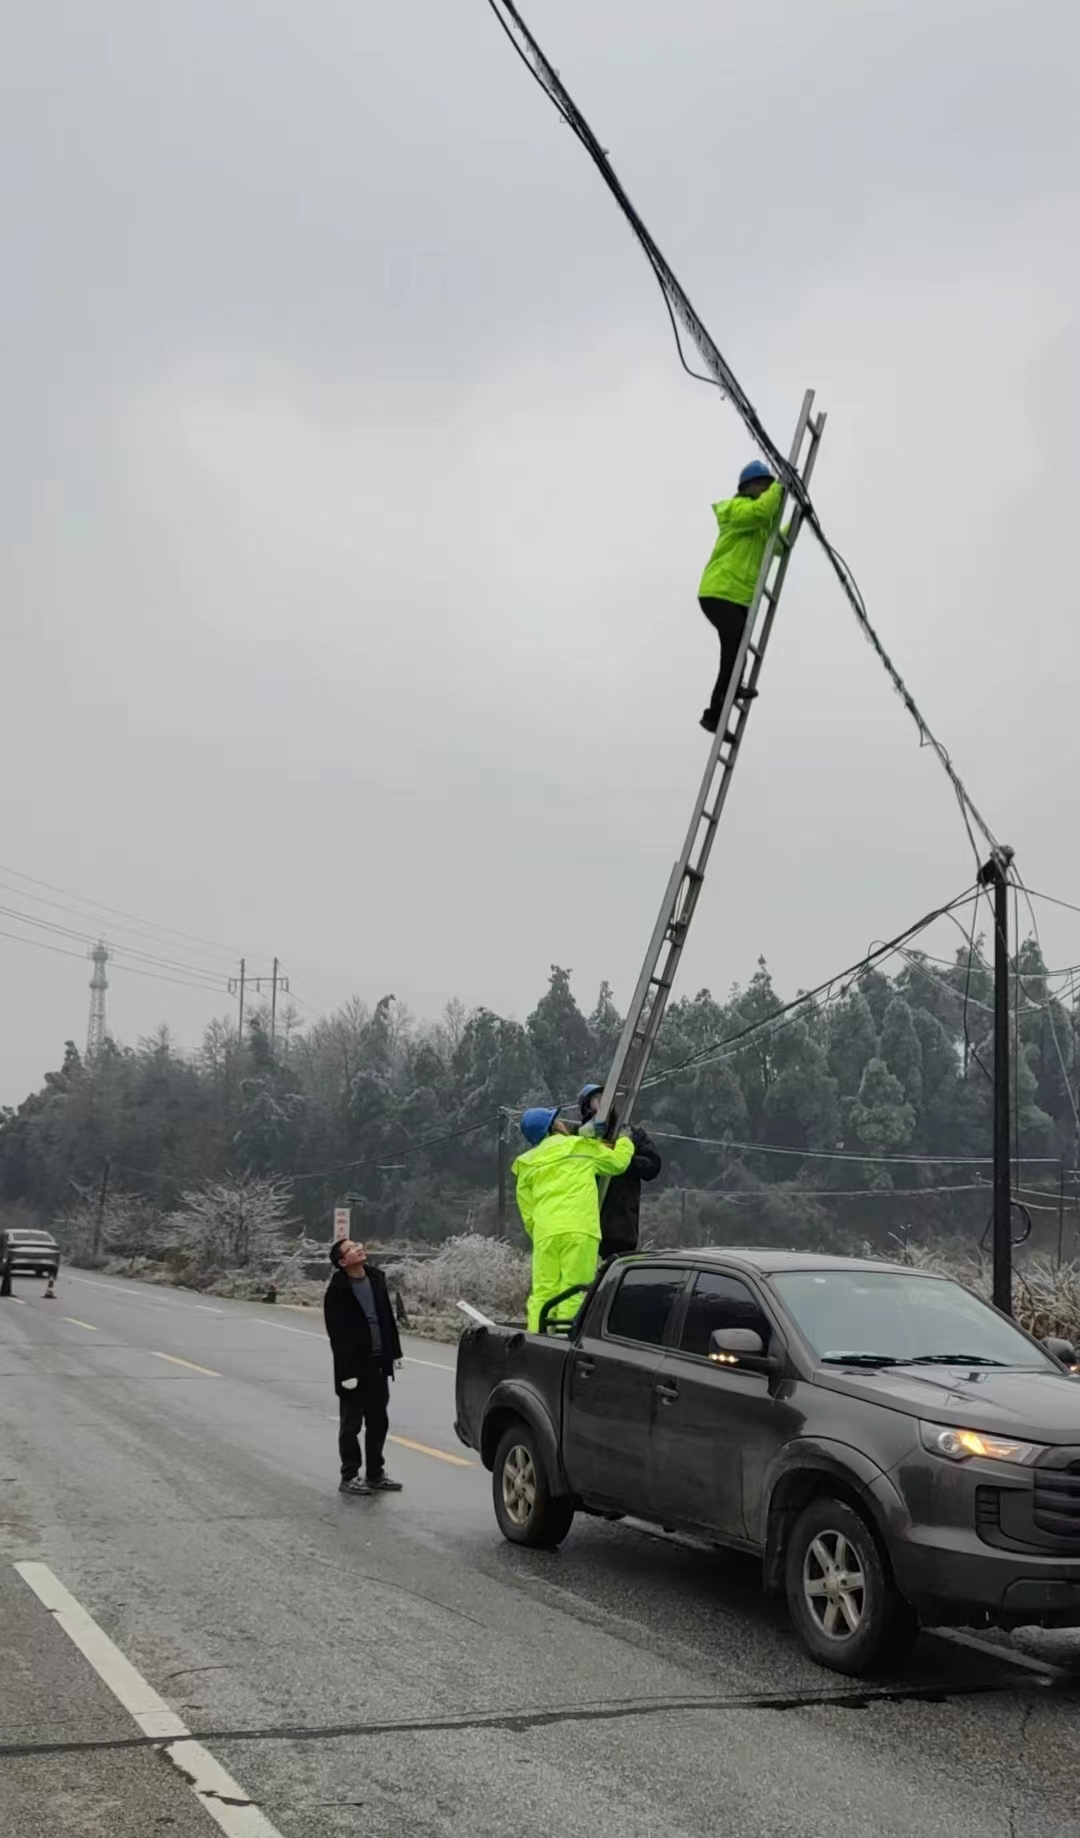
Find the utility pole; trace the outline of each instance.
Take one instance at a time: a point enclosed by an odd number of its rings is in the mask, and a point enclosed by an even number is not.
[[[246,977],[246,959],[242,958],[240,962],[239,977],[229,979],[227,986],[229,995],[238,995],[239,1000],[236,1066],[237,1090],[239,1090],[242,1073],[243,1049],[243,1035]]]
[[[271,977],[261,976],[246,979],[248,983],[260,997],[265,983],[269,984],[271,989],[270,1042],[273,1048],[276,1032],[276,1015],[278,992],[288,994],[290,990],[289,978],[280,974],[280,961],[276,956],[273,961],[273,969]],[[241,1027],[243,1012],[243,996],[245,977],[244,963],[242,961],[240,982],[241,1012]]]
[[[96,1209],[92,1245],[92,1253],[95,1259],[99,1256],[103,1233],[104,1216],[108,1190],[111,1166],[110,1160],[106,1158]]]
[[[1008,1315],[1012,1313],[1012,1247],[1010,1155],[1008,876],[1014,853],[1007,847],[996,849],[979,873],[978,884],[993,891],[994,919],[994,1075],[993,1112],[993,1299],[995,1306]]]
[[[508,1113],[504,1107],[500,1107],[498,1115],[498,1183],[497,1216],[498,1230],[500,1238],[505,1238],[506,1234],[508,1153],[507,1134]]]

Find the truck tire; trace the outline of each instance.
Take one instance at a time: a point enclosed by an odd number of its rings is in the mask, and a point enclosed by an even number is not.
[[[866,1521],[846,1502],[825,1495],[812,1501],[799,1517],[789,1539],[785,1562],[786,1593],[791,1620],[810,1656],[821,1665],[846,1675],[863,1676],[903,1660],[918,1635],[918,1621],[914,1611],[897,1589],[876,1538]]]
[[[532,1547],[554,1549],[563,1542],[570,1530],[574,1516],[574,1507],[569,1500],[552,1499],[536,1438],[527,1424],[520,1420],[507,1429],[499,1444],[493,1468],[493,1496],[495,1515],[503,1535],[511,1542]]]

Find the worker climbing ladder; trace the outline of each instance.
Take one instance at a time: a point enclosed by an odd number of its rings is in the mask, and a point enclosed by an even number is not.
[[[737,700],[741,685],[755,691],[792,552],[803,518],[797,503],[787,531],[773,535],[766,549],[719,722],[681,856],[674,865],[601,1101],[599,1117],[606,1119],[608,1132],[629,1125],[657,1038],[704,880],[719,821],[727,798],[753,699]],[[825,422],[825,413],[813,416],[814,391],[806,391],[789,457],[791,469],[808,486]]]

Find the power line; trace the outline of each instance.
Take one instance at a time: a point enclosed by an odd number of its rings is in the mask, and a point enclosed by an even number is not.
[[[754,1203],[770,1199],[801,1198],[824,1200],[846,1198],[908,1199],[925,1198],[962,1193],[980,1193],[985,1196],[990,1190],[987,1182],[902,1189],[890,1188],[866,1188],[855,1190],[831,1190],[824,1188],[806,1188],[796,1189],[779,1185],[749,1192],[742,1190],[721,1191],[705,1190],[709,1198],[729,1202]]]
[[[498,1124],[498,1113],[489,1114],[475,1124],[420,1139],[407,1145],[399,1152],[393,1152],[393,1160],[388,1152],[381,1155],[371,1155],[321,1170],[282,1175],[283,1179],[294,1181],[330,1179],[334,1176],[371,1166],[387,1172],[403,1164],[423,1150],[453,1141],[462,1140]]]
[[[203,990],[209,992],[222,993],[222,985],[202,984],[182,980],[159,971],[141,970],[134,966],[125,964],[114,964],[114,968],[126,974],[141,976],[157,981],[172,983],[183,988]],[[5,930],[0,930],[0,937],[34,948],[60,955],[85,963],[86,959],[85,953],[71,950],[36,939],[23,937]]]
[[[889,941],[875,946],[862,959],[777,1008],[770,1016],[696,1050],[681,1061],[656,1073],[644,1082],[643,1089],[651,1089],[685,1071],[713,1063],[716,1057],[730,1057],[724,1049],[736,1048],[763,1031],[773,1030],[795,1018],[798,1012],[824,995],[827,1000],[834,999],[832,993],[845,994],[846,990],[836,991],[836,985],[852,984],[860,975],[883,959],[895,954],[908,939],[917,935],[936,921],[973,898],[973,890],[969,888],[947,904],[933,911]]]
[[[1039,899],[1058,907],[1080,915],[1080,906],[1050,895],[1022,887],[1028,901]]]
[[[848,564],[827,538],[802,479],[771,438],[751,402],[704,325],[616,175],[605,151],[511,0],[488,0],[488,5],[517,54],[586,151],[634,233],[659,284],[672,322],[681,364],[697,380],[715,384],[732,403],[747,430],[798,505],[824,551],[863,632],[916,725],[922,744],[932,747],[953,788],[976,861],[981,856],[972,829],[973,822],[996,855],[999,844],[966,789],[944,745],[935,736],[870,621],[862,594]],[[676,319],[690,337],[710,374],[707,378],[689,370],[681,347]]]
[[[881,1165],[970,1166],[992,1166],[992,1157],[956,1156],[919,1154],[903,1155],[883,1155],[843,1150],[825,1151],[702,1137],[652,1129],[649,1134],[656,1139],[679,1142],[742,1152],[808,1159]],[[1057,1167],[1060,1157],[1030,1158],[1026,1166],[1044,1165]]]
[[[128,957],[169,970],[189,974],[205,981],[215,974],[209,967],[169,959],[131,947],[115,944],[109,934],[110,959],[119,956]],[[93,947],[101,937],[101,932],[83,932],[17,909],[0,905],[0,915],[14,921],[61,936],[81,941]]]
[[[1046,1011],[1052,1037],[1061,1069],[1065,1089],[1073,1115],[1078,1138],[1080,1138],[1080,1115],[1054,1021],[1053,1008],[1048,1005]],[[1014,883],[1024,894],[1031,919],[1037,947],[1041,958],[1043,954],[1037,919],[1032,899],[1014,865],[1012,871]],[[1017,973],[1019,977],[1019,960],[1017,956]]]
[[[146,920],[123,909],[117,908],[36,877],[8,865],[0,864],[0,873],[9,875],[32,886],[40,887],[102,913],[133,921],[135,927],[150,935],[165,934],[182,940],[189,944],[197,944],[226,957],[231,962],[240,954],[234,947],[155,922]],[[40,904],[57,904],[43,899]],[[35,898],[31,895],[23,895],[27,898]]]

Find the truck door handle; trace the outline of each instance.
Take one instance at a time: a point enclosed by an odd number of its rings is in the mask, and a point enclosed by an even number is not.
[[[655,1389],[656,1394],[663,1403],[671,1403],[678,1399],[679,1393],[677,1384],[669,1382],[661,1382],[656,1384]]]
[[[595,1362],[591,1359],[584,1357],[578,1357],[575,1362],[575,1369],[578,1375],[583,1378],[587,1378],[593,1374],[595,1370]]]

